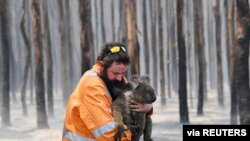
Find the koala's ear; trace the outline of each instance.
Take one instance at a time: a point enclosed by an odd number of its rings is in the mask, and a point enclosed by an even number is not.
[[[150,77],[147,75],[143,75],[140,77],[140,81],[145,82],[149,84],[150,84]]]
[[[140,74],[133,74],[130,80],[131,82],[131,84],[132,82],[134,86],[137,86],[139,81],[140,76],[138,75]]]
[[[142,85],[143,82],[142,81],[138,81],[137,86],[140,85]]]

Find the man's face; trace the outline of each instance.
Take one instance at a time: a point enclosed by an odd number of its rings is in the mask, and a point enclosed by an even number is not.
[[[121,63],[113,62],[115,63],[112,63],[112,64],[109,68],[108,67],[106,71],[108,80],[113,81],[123,81],[124,77],[128,67],[126,67],[128,66]]]
[[[127,70],[128,66],[123,64],[114,62],[109,68],[105,69],[103,69],[101,73],[101,77],[104,81],[113,99],[116,97],[115,93],[113,93],[114,89],[114,87],[118,87],[122,85],[123,85],[124,81],[124,76]]]

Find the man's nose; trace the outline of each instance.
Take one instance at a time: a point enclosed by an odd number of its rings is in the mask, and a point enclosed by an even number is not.
[[[121,81],[122,81],[122,77],[124,76],[120,75],[117,75],[116,78],[116,80]]]

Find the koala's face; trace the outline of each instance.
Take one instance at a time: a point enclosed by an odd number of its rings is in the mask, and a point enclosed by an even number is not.
[[[151,86],[150,84],[143,82],[139,82],[134,91],[134,97],[136,101],[143,103],[148,103],[148,104],[152,103],[156,101],[156,96],[154,90]]]

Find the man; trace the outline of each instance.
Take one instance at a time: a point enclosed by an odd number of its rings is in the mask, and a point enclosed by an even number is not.
[[[109,43],[104,45],[97,59],[96,64],[92,68],[92,69],[84,73],[77,86],[70,97],[67,105],[64,123],[63,141],[113,141],[116,132],[115,123],[111,112],[111,108],[112,100],[116,97],[112,90],[114,86],[117,86],[122,83],[127,83],[125,76],[128,66],[130,62],[129,57],[127,53],[125,45],[118,43]],[[130,108],[134,111],[141,112],[152,113],[152,104],[141,104],[135,101],[131,101]],[[122,141],[127,141],[131,140],[131,133],[128,129],[125,133],[127,135],[122,138]]]

